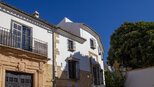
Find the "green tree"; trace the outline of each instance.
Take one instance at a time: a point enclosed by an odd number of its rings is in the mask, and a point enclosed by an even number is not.
[[[122,72],[117,72],[113,71],[115,72],[105,71],[105,77],[106,87],[124,87],[124,86],[126,79],[126,75],[123,75]]]
[[[134,69],[135,68],[139,68],[143,67],[152,66],[154,65],[154,22],[138,22],[134,23],[130,22],[127,22],[123,24],[112,34],[110,44],[110,48],[108,54],[108,58],[107,58],[110,65],[112,66],[115,60],[119,60],[117,61],[121,64],[119,65],[125,67],[130,67]]]
[[[105,71],[105,77],[106,87],[113,87],[112,74],[110,71]]]

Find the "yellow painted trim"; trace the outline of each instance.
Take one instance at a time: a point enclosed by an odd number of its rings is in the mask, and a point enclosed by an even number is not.
[[[98,55],[96,55],[96,54],[89,51],[89,57],[90,59],[92,55],[96,57],[96,61],[98,64]]]

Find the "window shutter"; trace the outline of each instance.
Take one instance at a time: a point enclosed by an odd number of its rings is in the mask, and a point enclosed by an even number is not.
[[[101,81],[100,83],[100,67],[98,66],[93,66],[93,74],[94,80],[93,78],[94,85],[100,85]]]
[[[76,78],[79,79],[80,73],[80,69],[79,62],[76,62]]]
[[[103,56],[101,56],[101,60],[104,60]]]
[[[68,66],[69,78],[71,78],[71,64],[69,60],[68,62]]]
[[[100,55],[100,49],[98,45],[98,52]]]
[[[93,79],[94,85],[97,85],[97,76],[96,67],[94,65],[93,70]]]
[[[97,80],[98,78],[98,85],[100,85],[100,69],[101,68],[97,67],[97,71],[98,75]]]
[[[99,46],[98,47],[98,54],[101,55],[102,53],[102,52]]]
[[[95,49],[96,47],[96,42],[93,38],[94,46]]]
[[[103,70],[100,70],[100,80],[101,84],[104,84],[103,75]]]
[[[69,50],[69,40],[67,40],[67,47]]]
[[[73,43],[73,50],[76,50],[76,44],[74,40]]]

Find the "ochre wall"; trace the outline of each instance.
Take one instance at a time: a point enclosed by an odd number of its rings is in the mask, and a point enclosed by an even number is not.
[[[7,70],[10,71],[20,72],[33,74],[33,87],[43,87],[43,81],[44,65],[46,64],[47,60],[47,58],[43,56],[39,55],[26,51],[25,51],[18,49],[4,46],[0,45],[0,87],[5,87],[5,73]]]
[[[44,67],[43,80],[43,84],[44,82],[43,87],[53,87],[52,83],[53,75],[53,71],[52,73],[53,69],[52,68],[53,66],[49,64],[45,64]]]

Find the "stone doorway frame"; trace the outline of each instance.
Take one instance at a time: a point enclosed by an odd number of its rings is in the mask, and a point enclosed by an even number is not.
[[[3,46],[0,45],[0,87],[5,87],[5,75],[6,71],[10,71],[22,73],[28,73],[33,75],[33,87],[43,87],[43,77],[44,69],[44,65],[47,63],[48,59],[47,57],[41,55],[35,54],[31,52],[26,51],[14,48]]]

